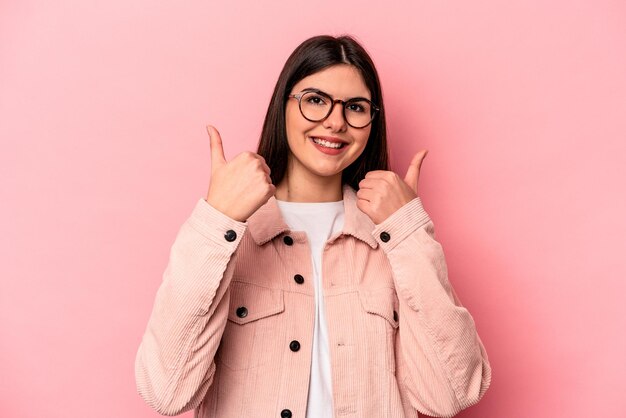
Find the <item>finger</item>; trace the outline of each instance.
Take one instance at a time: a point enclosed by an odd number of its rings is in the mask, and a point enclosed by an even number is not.
[[[416,153],[408,167],[407,172],[405,178],[405,182],[410,186],[413,191],[417,193],[417,188],[419,176],[420,171],[422,163],[425,157],[429,150],[423,150],[417,153]]]
[[[365,178],[384,178],[387,176],[388,176],[389,171],[383,170],[374,170],[366,173]]]
[[[371,211],[371,206],[369,201],[362,199],[358,199],[357,202],[357,208],[363,213],[369,216],[369,215]]]
[[[360,199],[366,200],[366,201],[370,202],[375,198],[376,194],[372,189],[359,189],[357,192],[357,197]]]
[[[271,170],[267,164],[263,163],[261,166],[265,173],[269,176],[271,174]]]
[[[381,181],[382,180],[378,179],[370,177],[371,178],[365,178],[363,179],[358,183],[359,189],[373,189],[377,187]]]
[[[220,135],[216,128],[210,125],[207,126],[207,131],[210,137],[211,159],[212,171],[216,168],[226,163],[226,159],[225,159],[222,140]]]
[[[372,204],[366,200],[364,199],[358,199],[356,202],[356,207],[362,212],[369,218],[370,218],[371,220],[374,215],[374,213],[372,209]]]
[[[259,166],[262,170],[268,174],[271,174],[271,170],[264,157],[254,152],[250,152],[249,154],[253,157],[260,162]]]

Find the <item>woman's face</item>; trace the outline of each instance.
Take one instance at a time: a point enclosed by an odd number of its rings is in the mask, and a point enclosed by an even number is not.
[[[325,177],[340,175],[342,171],[358,158],[365,148],[371,129],[372,124],[360,129],[354,128],[347,124],[343,116],[343,108],[340,102],[333,107],[331,114],[324,120],[320,122],[312,122],[304,118],[299,109],[298,100],[294,98],[288,98],[286,108],[286,127],[288,142],[290,150],[290,168],[289,175],[293,177],[298,175]],[[290,94],[296,94],[308,88],[318,89],[328,94],[334,99],[346,100],[356,97],[363,97],[371,100],[371,95],[358,69],[353,66],[345,64],[332,66],[304,78],[295,84]],[[335,147],[333,143],[344,142],[340,149]]]

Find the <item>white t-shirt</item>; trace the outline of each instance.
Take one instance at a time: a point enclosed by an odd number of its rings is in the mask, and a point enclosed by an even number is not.
[[[311,368],[306,418],[333,418],[332,384],[328,332],[325,314],[324,301],[322,295],[322,273],[321,260],[324,247],[329,238],[343,229],[344,221],[344,206],[343,201],[331,202],[291,202],[276,200],[285,221],[292,231],[302,231],[306,232],[312,255],[316,309],[314,327]]]

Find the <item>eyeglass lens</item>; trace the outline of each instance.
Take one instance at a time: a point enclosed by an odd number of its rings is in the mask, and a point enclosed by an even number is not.
[[[305,92],[302,96],[300,102],[300,108],[304,117],[312,121],[319,121],[325,118],[329,114],[333,102],[330,98],[316,92]],[[371,104],[366,100],[350,100],[344,104],[346,122],[353,127],[363,127],[369,124],[372,119],[372,113]]]

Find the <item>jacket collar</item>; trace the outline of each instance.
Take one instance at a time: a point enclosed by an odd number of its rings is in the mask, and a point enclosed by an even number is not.
[[[291,231],[289,227],[285,222],[277,202],[275,196],[271,196],[269,200],[248,218],[248,228],[253,238],[257,245],[262,245],[285,231]],[[349,184],[344,184],[342,187],[344,207],[344,226],[340,235],[350,235],[361,240],[369,245],[373,248],[377,248],[378,244],[372,235],[372,231],[375,226],[371,219],[356,206],[357,198],[355,190]]]

